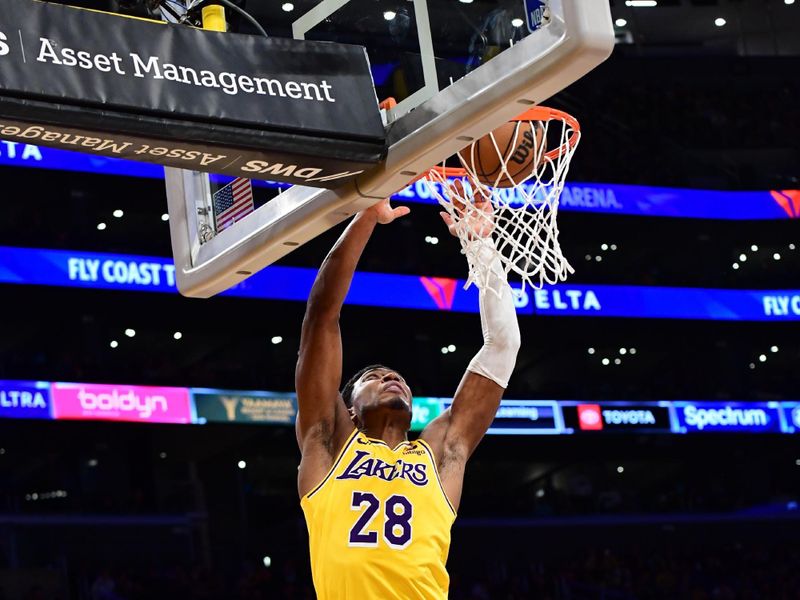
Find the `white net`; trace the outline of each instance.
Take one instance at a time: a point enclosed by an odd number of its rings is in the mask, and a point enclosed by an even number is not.
[[[499,129],[466,148],[458,155],[463,169],[451,169],[443,166],[432,169],[425,180],[434,196],[446,212],[443,216],[454,233],[458,236],[469,264],[469,275],[466,287],[474,283],[481,289],[493,289],[499,279],[492,276],[493,269],[503,268],[502,281],[511,271],[533,288],[562,281],[574,271],[560,249],[557,217],[559,200],[571,160],[580,138],[579,124],[571,116],[553,109],[538,107],[526,113],[501,135]],[[500,261],[486,261],[485,247],[494,247]],[[487,162],[493,171],[487,175]]]

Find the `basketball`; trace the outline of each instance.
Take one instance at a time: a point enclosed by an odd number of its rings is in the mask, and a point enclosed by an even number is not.
[[[460,151],[459,156],[466,168],[474,172],[480,182],[493,187],[508,188],[523,182],[540,166],[544,158],[545,150],[542,146],[544,130],[541,124],[535,121],[510,121]],[[501,168],[506,165],[506,172]]]

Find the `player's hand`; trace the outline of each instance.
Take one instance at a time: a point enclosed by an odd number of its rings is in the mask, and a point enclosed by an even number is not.
[[[392,208],[389,199],[378,202],[364,212],[371,212],[377,219],[378,223],[383,224],[388,224],[392,222],[396,219],[404,216],[410,214],[410,207],[402,206]]]
[[[466,198],[463,182],[458,178],[448,185],[448,196],[453,206],[456,218],[446,211],[441,211],[440,215],[447,226],[450,233],[456,237],[460,237],[459,232],[465,232],[468,239],[485,238],[490,236],[495,227],[494,216],[494,208],[490,198],[480,187],[473,185],[472,203],[468,207],[460,198]]]

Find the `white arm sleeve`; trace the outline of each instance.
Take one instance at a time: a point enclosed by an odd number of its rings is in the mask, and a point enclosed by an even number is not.
[[[520,346],[520,333],[511,290],[505,278],[505,273],[491,238],[469,242],[482,245],[473,255],[482,262],[481,268],[488,269],[496,280],[490,282],[490,286],[479,289],[480,313],[484,344],[469,364],[468,370],[493,380],[504,389],[508,386],[508,381],[515,367],[517,354]],[[494,291],[499,289],[499,294]]]

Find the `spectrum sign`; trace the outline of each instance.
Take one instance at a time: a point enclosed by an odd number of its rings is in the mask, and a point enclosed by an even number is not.
[[[192,423],[192,414],[188,388],[177,388],[71,383],[54,383],[51,388],[54,419],[125,421],[161,423]]]
[[[781,433],[781,406],[777,403],[726,403],[722,402],[704,403],[675,402],[676,424],[678,433],[711,432]]]

